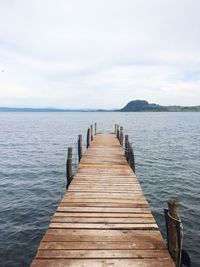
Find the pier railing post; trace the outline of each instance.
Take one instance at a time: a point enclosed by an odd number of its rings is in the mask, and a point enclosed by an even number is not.
[[[97,123],[95,123],[95,129],[94,133],[96,136],[97,132]]]
[[[125,156],[127,160],[128,158],[128,145],[129,141],[129,137],[126,133],[125,138]]]
[[[119,140],[122,147],[123,147],[123,127],[120,127],[120,135]]]
[[[67,162],[66,170],[67,178],[67,188],[71,182],[73,177],[72,162],[72,147],[68,147],[68,151]]]
[[[89,147],[90,143],[90,128],[88,128],[87,133],[87,149]]]
[[[78,153],[79,163],[82,157],[82,135],[79,135],[78,138]]]
[[[129,154],[128,158],[129,164],[133,171],[134,173],[135,171],[135,159],[132,145],[129,143],[128,150],[128,154]]]
[[[119,141],[119,125],[117,125],[117,137]]]
[[[168,224],[168,230],[167,228],[168,236],[168,248],[169,252],[175,263],[176,267],[178,267],[180,266],[181,250],[179,242],[179,237],[180,233],[178,233],[178,228],[180,221],[178,213],[179,204],[177,200],[172,200],[172,199],[167,202],[169,210],[168,211],[168,217],[169,215]]]
[[[117,125],[115,123],[115,127],[114,134],[117,135]]]
[[[93,141],[93,125],[90,126],[91,132],[91,141]]]

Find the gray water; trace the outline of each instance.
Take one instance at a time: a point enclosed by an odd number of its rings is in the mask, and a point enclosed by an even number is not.
[[[99,132],[110,132],[114,130],[114,123],[124,126],[124,131],[129,134],[130,138],[134,143],[134,147],[136,162],[136,173],[163,235],[165,231],[165,226],[163,212],[167,200],[172,197],[178,198],[181,204],[180,213],[184,227],[184,248],[189,252],[193,262],[192,266],[200,266],[199,254],[200,250],[200,121],[200,113],[0,113],[0,266],[12,267],[17,266],[22,267],[29,266],[35,254],[40,241],[63,194],[66,186],[65,167],[67,146],[74,146],[74,158],[76,154],[75,144],[78,134],[83,134],[85,140],[87,127],[92,123],[97,122]]]

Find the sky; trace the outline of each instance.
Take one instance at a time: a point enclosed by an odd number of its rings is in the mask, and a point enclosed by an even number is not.
[[[164,105],[200,105],[200,0],[72,0],[0,0],[0,106],[9,107],[46,107],[69,108],[121,108],[130,100],[141,99]]]

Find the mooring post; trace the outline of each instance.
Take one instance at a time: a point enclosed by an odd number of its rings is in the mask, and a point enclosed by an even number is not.
[[[117,137],[119,141],[119,125],[117,125]]]
[[[95,133],[94,133],[96,136],[97,132],[97,123],[95,123]]]
[[[114,133],[116,136],[117,132],[117,125],[115,123],[115,128]]]
[[[91,132],[91,141],[93,141],[93,125],[90,126]]]
[[[79,163],[82,157],[82,137],[81,133],[78,137],[78,153]]]
[[[123,147],[123,127],[120,127],[120,140],[119,140],[122,147]]]
[[[68,151],[67,162],[66,170],[67,178],[67,189],[68,187],[71,182],[73,177],[72,164],[72,147],[68,147]]]
[[[88,128],[87,133],[87,149],[89,147],[90,143],[90,128]]]
[[[131,145],[129,141],[129,150],[128,148],[129,152],[129,164],[135,174],[135,159],[132,145]]]
[[[172,199],[168,201],[167,202],[169,210],[169,215],[170,219],[168,221],[168,248],[171,255],[175,263],[176,267],[179,267],[180,265],[180,252],[178,235],[179,235],[177,231],[177,224],[180,221],[178,213],[179,204],[177,200],[174,200]]]
[[[125,156],[128,161],[128,145],[129,141],[129,137],[126,133],[125,138]]]

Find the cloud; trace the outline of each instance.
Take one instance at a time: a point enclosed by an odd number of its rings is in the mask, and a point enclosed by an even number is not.
[[[57,1],[53,0],[33,1],[19,0],[21,1],[0,1],[0,106],[52,106],[56,107],[107,108],[120,107],[130,100],[135,99],[144,99],[166,105],[171,104],[194,105],[199,104],[200,94],[200,37],[199,33],[200,19],[198,12],[200,5],[199,0],[170,0],[166,1],[152,0],[118,0],[100,1],[82,0]]]

